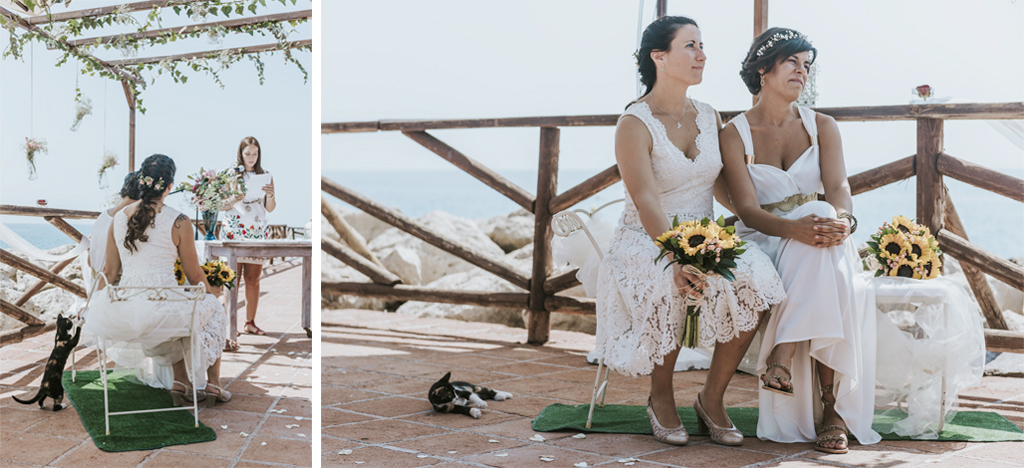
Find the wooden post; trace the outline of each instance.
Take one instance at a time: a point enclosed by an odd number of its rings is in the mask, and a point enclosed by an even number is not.
[[[759,36],[768,29],[768,0],[754,0],[754,14],[753,37],[755,38]]]
[[[961,268],[978,302],[982,313],[989,325],[993,329],[1007,330],[1008,327],[997,304],[985,275],[980,269],[966,262],[960,262]],[[943,197],[946,203],[945,207],[944,220],[949,230],[965,239],[969,240],[964,226],[949,195],[947,188],[943,182],[942,187]]]
[[[942,177],[937,168],[937,159],[943,148],[943,119],[918,118],[917,123],[917,151],[915,161],[917,188],[917,206],[916,210],[917,222],[928,227],[932,233],[936,233],[943,228],[944,201],[942,187]]]
[[[667,12],[667,0],[657,0],[656,5],[656,10],[658,19],[659,18],[666,16]]]
[[[530,280],[530,290],[528,336],[528,344],[541,345],[548,341],[550,329],[550,317],[545,305],[546,294],[544,290],[544,284],[553,269],[553,263],[551,255],[551,242],[553,235],[551,228],[552,215],[549,210],[550,201],[557,193],[557,186],[560,130],[555,127],[542,127],[540,134],[540,152],[538,172],[538,185],[534,209],[535,219],[535,228],[532,276]]]
[[[60,217],[46,216],[43,218],[62,232],[77,242],[81,242],[83,235],[76,229]]]
[[[383,264],[368,248],[364,238],[355,231],[344,219],[339,211],[321,195],[321,213],[340,236],[341,240],[345,243],[353,250],[361,256],[380,267],[385,268]]]
[[[135,171],[135,157],[136,111],[136,107],[135,98],[130,85],[127,81],[122,80],[122,85],[126,98],[129,109],[129,140],[128,171],[130,172]]]

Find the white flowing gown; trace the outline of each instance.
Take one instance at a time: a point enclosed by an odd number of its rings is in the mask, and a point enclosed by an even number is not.
[[[173,381],[171,365],[184,357],[188,358],[191,349],[186,340],[186,356],[182,355],[181,348],[168,330],[184,328],[189,322],[192,311],[191,302],[153,302],[140,298],[112,303],[105,288],[95,293],[85,319],[83,331],[107,342],[109,356],[119,367],[135,369],[137,377],[148,385],[160,388],[170,388]],[[127,229],[128,217],[123,210],[115,214],[112,224],[115,238],[122,265],[121,286],[161,287],[178,285],[173,272],[178,253],[171,236],[174,221],[181,213],[165,205],[155,218],[152,226],[146,230],[148,241],[136,241],[137,250],[131,253],[124,245]],[[196,307],[197,337],[199,341],[201,368],[196,370],[196,387],[205,388],[206,370],[221,356],[226,333],[226,312],[215,296],[206,294]]]
[[[608,367],[618,372],[633,375],[650,375],[655,365],[663,364],[665,355],[679,347],[686,311],[682,297],[673,281],[673,271],[664,259],[655,264],[659,249],[643,227],[636,207],[627,189],[624,209],[599,268],[596,291],[597,331],[595,355],[604,358]],[[627,108],[623,116],[632,115],[645,124],[653,139],[651,159],[662,209],[670,221],[678,215],[680,222],[706,217],[713,219],[713,185],[722,167],[715,111],[707,104],[692,100],[697,111],[696,122],[699,132],[695,142],[700,154],[691,160],[669,140],[663,124],[654,116],[646,103],[636,103]],[[737,259],[736,281],[717,291],[712,283],[705,291],[701,309],[699,333],[700,346],[707,347],[734,339],[739,333],[755,329],[758,325],[758,314],[784,299],[785,292],[769,258],[753,244],[748,244],[746,252]]]
[[[785,288],[787,298],[773,308],[762,338],[757,370],[759,374],[765,372],[767,357],[776,344],[794,342],[798,344],[791,368],[794,396],[787,396],[761,389],[759,395],[758,438],[780,442],[805,442],[816,440],[815,424],[821,422],[820,388],[813,361],[820,361],[837,373],[834,393],[837,397],[836,409],[860,444],[876,444],[881,438],[872,428],[875,386],[876,344],[876,315],[873,296],[864,278],[855,275],[863,269],[852,238],[848,238],[842,246],[826,248],[813,247],[795,240],[770,236],[749,228],[741,221],[736,224],[737,232],[743,240],[756,242],[774,262]],[[766,164],[747,164],[761,207],[778,216],[794,220],[809,215],[835,218],[838,214],[833,206],[817,199],[817,195],[824,192],[820,167],[815,112],[809,108],[799,107],[800,116],[812,144],[786,171]],[[732,120],[742,139],[747,157],[753,162],[754,151],[749,124],[743,114]]]

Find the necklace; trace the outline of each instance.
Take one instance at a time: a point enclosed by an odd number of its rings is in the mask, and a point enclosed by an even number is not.
[[[661,109],[652,101],[654,100],[649,100],[648,103],[654,106],[659,112],[664,114],[668,116],[675,121],[677,125],[677,129],[681,128],[681,121],[685,117],[688,110],[689,105],[689,101],[687,99],[687,104],[684,108],[684,113],[679,119],[675,119],[673,115]]]

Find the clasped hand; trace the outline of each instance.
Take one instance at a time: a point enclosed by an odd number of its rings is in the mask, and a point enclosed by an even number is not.
[[[674,283],[680,292],[684,297],[689,296],[695,298],[699,298],[703,291],[707,286],[707,282],[695,275],[683,271],[681,266],[677,263],[672,263],[673,273],[673,279]]]
[[[812,215],[808,215],[797,220],[798,224],[795,239],[805,244],[823,248],[838,246],[843,244],[849,235],[848,231],[849,227],[847,220]]]

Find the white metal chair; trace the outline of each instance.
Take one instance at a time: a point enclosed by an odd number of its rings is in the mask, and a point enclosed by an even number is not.
[[[586,215],[589,220],[599,211],[613,204],[624,201],[624,199],[618,199],[603,205],[591,211],[581,209],[561,211],[552,217],[552,229],[555,235],[566,238],[581,231],[586,234],[601,260],[603,260],[603,254],[600,247],[584,221],[580,214]],[[604,359],[602,356],[599,361],[587,420],[585,428],[591,429],[595,404],[603,408],[605,404],[605,399],[610,373],[610,369],[604,366]],[[601,375],[604,369],[604,378],[602,383]]]
[[[184,338],[190,338],[191,348],[191,363],[185,358],[186,371],[192,386],[192,409],[194,414],[195,426],[199,428],[197,392],[195,385],[195,373],[200,367],[199,344],[196,335],[196,319],[195,314],[197,305],[204,297],[206,293],[204,285],[193,286],[139,287],[108,285],[106,291],[112,303],[127,301],[131,299],[140,298],[153,302],[164,302],[168,301],[192,303],[188,326],[171,331],[173,339],[177,340],[181,346],[183,355],[188,355],[185,351]],[[110,435],[109,416],[184,410],[189,410],[188,406],[143,410],[110,412],[109,407],[106,356],[107,339],[97,337],[97,355],[100,366],[100,372],[103,388],[106,435]]]

